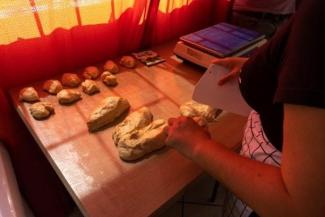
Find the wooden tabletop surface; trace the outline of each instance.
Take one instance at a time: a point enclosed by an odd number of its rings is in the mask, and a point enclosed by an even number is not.
[[[18,112],[42,150],[84,215],[94,217],[106,216],[123,217],[127,216],[140,217],[152,215],[158,209],[181,191],[201,174],[202,170],[192,162],[186,159],[174,150],[167,148],[155,152],[136,162],[129,163],[121,160],[111,137],[114,126],[109,127],[95,133],[89,133],[86,124],[89,115],[103,98],[114,95],[127,98],[131,105],[130,113],[146,105],[152,112],[155,119],[179,116],[179,105],[191,99],[194,85],[205,70],[189,65],[183,64],[171,58],[173,44],[167,44],[154,50],[166,58],[167,62],[151,67],[146,67],[140,64],[133,70],[123,68],[117,75],[118,85],[113,88],[109,88],[97,80],[101,92],[92,96],[82,93],[82,99],[69,107],[58,104],[56,97],[45,93],[40,89],[41,83],[34,84],[41,96],[41,101],[51,102],[55,108],[55,114],[43,121],[37,121],[31,116],[29,110],[30,104],[17,101],[20,88],[12,89],[11,95]],[[246,118],[236,115],[223,112],[220,116],[219,121],[211,125],[209,129],[214,139],[232,149],[236,149],[240,143],[243,128]]]

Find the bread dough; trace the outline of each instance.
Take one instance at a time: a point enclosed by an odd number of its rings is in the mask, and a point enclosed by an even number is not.
[[[213,108],[208,105],[198,103],[198,102],[192,100],[181,105],[180,108],[180,112],[182,116],[190,117],[194,119],[199,125],[204,126],[208,123],[210,122],[214,122],[221,111]]]
[[[117,64],[111,60],[108,60],[104,65],[104,67],[103,67],[105,71],[107,71],[113,74],[115,74],[119,72],[119,68]]]
[[[116,76],[111,74],[110,72],[106,71],[102,73],[101,78],[101,79],[105,85],[106,84],[108,86],[113,86],[117,85],[117,80]]]
[[[120,61],[120,64],[125,67],[130,68],[134,68],[136,66],[136,62],[135,58],[134,58],[131,56],[123,56]]]
[[[90,66],[86,67],[83,73],[83,75],[85,79],[89,79],[93,80],[97,78],[98,77],[100,73],[98,68],[95,66]]]
[[[81,94],[78,90],[70,89],[62,89],[57,95],[58,100],[60,104],[70,104],[81,99]]]
[[[119,154],[120,158],[127,161],[136,160],[153,151],[162,148],[165,144],[164,142],[167,136],[163,129],[167,126],[166,120],[160,119],[153,121],[153,116],[148,108],[144,107],[139,110],[131,114],[121,123],[116,126],[112,135],[113,140],[117,147]]]
[[[64,73],[62,76],[62,84],[65,86],[74,88],[72,87],[78,87],[80,85],[81,81],[77,74],[71,73]]]
[[[34,102],[39,101],[39,96],[37,92],[34,88],[35,87],[27,87],[20,90],[19,96],[19,100],[21,101],[30,102]]]
[[[44,90],[51,94],[57,95],[56,94],[63,89],[61,82],[57,80],[48,80],[44,83],[43,88]]]
[[[91,95],[100,91],[95,81],[87,79],[81,84],[83,92],[89,95]]]
[[[31,114],[35,119],[40,120],[45,119],[50,116],[50,115],[54,113],[54,108],[52,104],[48,102],[36,102],[38,103],[34,103],[29,109]]]
[[[134,131],[141,129],[150,124],[153,120],[153,116],[152,114],[147,107],[144,107],[131,114],[122,122],[116,126],[112,135],[113,141],[117,144],[119,143],[120,139],[124,137],[128,134],[131,134],[133,130]]]
[[[130,106],[128,100],[120,97],[115,96],[111,96],[104,99],[98,107],[91,113],[88,121],[87,122],[88,127],[89,131],[95,131],[112,122],[117,119],[120,115],[127,111]]]

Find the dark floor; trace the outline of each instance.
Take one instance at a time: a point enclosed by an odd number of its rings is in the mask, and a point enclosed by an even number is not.
[[[190,186],[186,190],[183,196],[176,202],[172,205],[165,211],[157,217],[222,217],[222,210],[223,198],[224,193],[222,189],[218,188],[215,200],[211,201],[212,192],[215,184],[215,180],[211,177],[207,175],[204,175],[201,177]]]

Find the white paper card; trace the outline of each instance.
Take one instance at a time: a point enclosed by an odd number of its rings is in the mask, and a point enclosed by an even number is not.
[[[196,85],[193,94],[192,99],[198,102],[212,106],[214,108],[222,109],[223,110],[245,116],[249,114],[252,109],[246,102],[242,96],[240,92],[238,81],[236,79],[226,82],[223,86],[218,85],[218,81],[225,75],[228,73],[228,69],[216,64],[211,64],[207,70],[202,76]]]

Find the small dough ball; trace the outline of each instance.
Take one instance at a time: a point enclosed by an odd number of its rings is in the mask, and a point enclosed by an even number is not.
[[[81,81],[77,74],[73,73],[64,73],[61,80],[62,80],[62,84],[65,86],[75,88],[73,87],[78,87],[80,85]]]
[[[135,68],[136,64],[136,62],[135,58],[134,58],[131,56],[123,56],[120,61],[120,64],[125,67],[130,68]]]
[[[70,104],[81,99],[81,94],[78,90],[70,89],[62,89],[57,95],[58,100],[60,104]]]
[[[111,60],[108,60],[104,65],[104,67],[103,67],[105,71],[107,71],[113,74],[115,74],[119,72],[119,68],[117,64]]]
[[[106,71],[102,73],[101,78],[102,82],[108,86],[113,86],[117,85],[117,80],[116,76],[111,74],[110,72]]]
[[[54,113],[54,108],[52,104],[48,102],[38,102],[34,104],[30,107],[30,112],[33,117],[38,120],[46,119],[48,117],[52,114]]]
[[[95,94],[96,93],[100,91],[95,81],[87,79],[81,84],[83,92],[89,95]]]
[[[20,91],[19,96],[19,100],[21,101],[30,102],[34,102],[39,101],[39,96],[37,92],[34,88],[35,87],[27,87],[25,88],[24,88]]]
[[[100,73],[98,68],[95,66],[89,66],[87,67],[86,67],[83,73],[84,78],[86,79],[90,79],[93,80],[98,78],[96,77],[98,77]]]
[[[56,94],[63,89],[61,82],[58,80],[48,80],[44,83],[43,88],[44,90],[51,94],[57,95]]]

